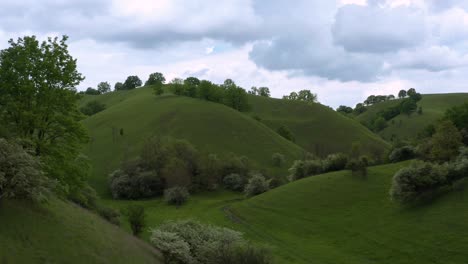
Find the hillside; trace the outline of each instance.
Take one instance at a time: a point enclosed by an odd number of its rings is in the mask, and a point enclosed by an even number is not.
[[[297,101],[290,101],[268,98],[257,96],[250,96],[250,100],[252,107],[252,115],[260,117],[263,123],[275,130],[280,126],[284,125],[290,129],[294,135],[297,144],[312,153],[322,156],[332,153],[341,152],[349,152],[354,142],[359,142],[363,149],[363,153],[375,156],[385,151],[388,144],[374,134],[365,127],[354,120],[346,117],[321,104],[309,104]]]
[[[128,234],[117,227],[106,222],[96,215],[74,205],[54,199],[44,207],[33,206],[25,202],[13,201],[0,201],[0,208],[0,263],[11,263],[161,263],[159,254],[150,246]]]
[[[370,168],[368,178],[353,177],[350,172],[344,171],[326,174],[307,178],[281,187],[261,195],[234,205],[231,210],[239,220],[240,224],[252,238],[269,243],[274,247],[274,251],[281,259],[280,263],[346,263],[353,264],[380,263],[384,264],[411,263],[465,263],[468,258],[468,238],[460,234],[468,233],[468,226],[465,221],[468,216],[468,210],[465,209],[468,202],[468,191],[454,191],[436,199],[429,205],[406,209],[398,207],[389,200],[388,192],[393,173],[408,163],[401,163]]]
[[[100,193],[105,195],[107,191],[107,177],[109,173],[116,169],[124,158],[134,157],[139,151],[145,139],[156,134],[161,135],[167,135],[175,138],[186,139],[196,146],[201,152],[221,154],[233,153],[246,156],[259,167],[267,169],[268,173],[275,175],[285,175],[287,168],[271,168],[271,155],[276,152],[284,154],[288,164],[301,157],[304,151],[298,146],[286,140],[263,124],[250,117],[223,105],[186,97],[181,97],[166,95],[159,97],[154,96],[151,88],[140,88],[132,91],[115,92],[99,96],[94,96],[92,100],[99,100],[107,104],[107,109],[85,120],[84,124],[89,131],[92,140],[86,151],[93,165],[91,183]],[[123,128],[123,137],[119,132]]]
[[[422,115],[415,113],[410,116],[404,115],[400,115],[388,122],[387,123],[387,127],[379,133],[384,139],[389,140],[393,137],[400,139],[411,139],[416,137],[424,128],[433,123],[443,116],[446,110],[454,106],[463,104],[464,102],[468,102],[468,93],[458,93],[454,94],[427,94],[422,96],[422,100],[418,102],[418,107],[422,107],[423,112]],[[380,111],[398,104],[401,100],[394,100],[375,104],[377,105],[370,106],[366,112],[358,116],[357,119],[360,122],[368,122]]]

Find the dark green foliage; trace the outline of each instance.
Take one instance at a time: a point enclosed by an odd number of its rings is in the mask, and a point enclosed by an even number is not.
[[[400,90],[398,94],[398,97],[401,98],[405,98],[407,96],[407,92],[404,90]]]
[[[400,112],[403,114],[410,115],[417,109],[417,105],[416,102],[410,99],[406,99],[408,100],[404,100],[400,105]]]
[[[234,84],[232,85],[226,86],[224,93],[224,96],[223,103],[228,106],[241,112],[249,111],[250,107],[248,103],[248,99],[246,91],[242,88],[238,87]]]
[[[141,233],[146,223],[145,222],[146,215],[145,212],[145,207],[136,205],[132,205],[127,208],[127,209],[125,213],[128,220],[134,236],[139,236]]]
[[[323,167],[323,172],[326,172],[337,171],[345,169],[348,162],[348,156],[342,153],[335,153],[337,154],[332,154],[328,155],[326,159],[324,160],[322,165]]]
[[[123,82],[122,90],[131,90],[136,88],[142,86],[142,82],[138,76],[128,76],[124,83]]]
[[[25,199],[39,202],[46,201],[51,191],[53,185],[44,175],[41,170],[41,165],[38,159],[28,153],[20,146],[14,143],[10,143],[0,137],[0,202],[2,198],[11,199]]]
[[[447,110],[445,114],[444,118],[451,121],[459,130],[468,129],[468,103],[464,103],[463,105],[453,107]]]
[[[458,155],[458,151],[462,144],[462,137],[460,133],[451,121],[441,121],[436,127],[436,131],[431,140],[432,145],[431,154],[432,160],[439,161],[450,161]]]
[[[284,138],[290,141],[295,142],[295,139],[292,133],[286,126],[282,125],[277,129],[277,133],[280,135]]]
[[[119,216],[120,218],[120,212],[112,208],[100,205],[98,205],[96,209],[98,214],[103,218],[109,222],[113,224],[118,226],[120,225],[120,221]]]
[[[369,160],[366,156],[362,156],[357,159],[353,159],[349,160],[346,166],[347,169],[351,170],[353,175],[358,175],[364,177],[368,176],[367,175],[367,168],[369,164]]]
[[[114,86],[114,91],[124,90],[124,88],[123,83],[120,82],[116,82]]]
[[[284,164],[286,160],[285,156],[283,154],[279,153],[274,153],[272,156],[272,162],[275,167],[282,167]]]
[[[85,186],[79,189],[75,189],[68,195],[68,199],[82,207],[88,209],[93,210],[97,208],[97,202],[99,198],[96,192],[93,188],[86,184]]]
[[[337,109],[336,111],[343,114],[349,114],[353,113],[353,109],[350,107],[342,105],[340,105]]]
[[[296,160],[293,164],[291,168],[289,170],[290,174],[288,177],[289,180],[292,181],[298,180],[307,177],[319,174],[323,172],[323,165],[322,161],[318,160]]]
[[[396,97],[393,95],[370,95],[364,102],[365,105],[371,105],[390,100],[392,100]]]
[[[109,83],[107,82],[100,82],[97,87],[97,91],[101,94],[107,93],[111,91],[111,87]]]
[[[295,92],[291,92],[289,96],[283,96],[283,99],[288,100],[294,100],[303,101],[309,103],[317,103],[318,101],[317,94],[313,94],[310,90],[302,90],[297,93]]]
[[[411,146],[404,146],[402,147],[396,148],[392,150],[389,156],[389,160],[394,163],[412,159],[415,158],[416,154],[416,150]]]
[[[234,191],[240,191],[244,190],[244,187],[246,183],[246,180],[244,176],[234,173],[228,175],[223,178],[223,184],[226,189]]]
[[[74,188],[80,188],[84,184],[87,174],[85,160],[79,157],[80,146],[88,140],[87,135],[81,123],[82,116],[77,107],[78,95],[75,87],[84,79],[76,68],[76,61],[68,52],[67,37],[49,39],[41,44],[34,36],[21,38],[16,41],[9,40],[10,47],[0,52],[0,97],[0,123],[7,128],[12,135],[31,147],[35,156],[39,156],[43,164],[47,176],[58,181],[57,191],[66,194]]]
[[[170,89],[170,90],[173,94],[178,95],[180,96],[185,95],[185,91],[184,82],[183,80],[179,78],[176,78],[172,80],[169,85]]]
[[[418,162],[414,162],[410,167],[404,168],[399,171],[394,175],[391,190],[390,188],[390,193],[392,200],[404,204],[415,201],[419,197],[424,194],[427,194],[435,191],[440,187],[447,184],[448,170],[446,166],[440,165],[435,165],[430,163]]]
[[[270,97],[270,91],[268,87],[262,87],[258,88],[258,95],[261,96],[266,97]]]
[[[100,95],[101,93],[100,91],[91,87],[88,87],[85,92],[85,94],[90,95]]]
[[[244,191],[247,197],[255,196],[268,191],[270,188],[270,181],[266,179],[265,178],[262,174],[258,173],[253,173],[245,186]]]
[[[188,191],[185,187],[177,186],[164,190],[164,198],[165,202],[171,205],[180,206],[185,203],[188,199],[190,195]]]
[[[110,175],[109,182],[109,186],[114,199],[135,199],[156,197],[162,195],[164,189],[166,185],[166,181],[158,175],[156,171],[148,169],[142,166],[137,162],[132,162],[125,165],[123,169],[115,171]]]
[[[197,97],[198,93],[198,87],[200,84],[200,80],[197,78],[193,77],[189,77],[184,80],[185,95],[189,97],[193,97],[193,98]]]
[[[382,117],[381,116],[374,120],[374,121],[372,125],[373,130],[377,132],[381,131],[382,130],[387,127],[386,120]]]
[[[166,80],[163,74],[158,72],[150,74],[148,79],[145,83],[145,86],[152,85],[162,88],[162,86],[166,81]]]
[[[88,102],[86,105],[80,108],[80,111],[84,114],[88,116],[91,116],[102,111],[106,109],[106,106],[102,103],[98,101],[95,100]]]
[[[357,115],[364,113],[366,110],[367,112],[367,108],[363,105],[365,104],[359,103],[354,107],[356,108],[352,111]]]
[[[198,88],[198,94],[199,98],[205,100],[219,103],[222,101],[223,95],[223,91],[221,88],[207,80],[202,80]]]

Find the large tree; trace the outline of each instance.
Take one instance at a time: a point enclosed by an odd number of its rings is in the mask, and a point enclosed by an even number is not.
[[[100,94],[103,94],[111,91],[111,85],[107,82],[100,82],[97,87],[97,91],[98,90]]]
[[[43,162],[48,175],[58,180],[60,186],[66,191],[72,187],[84,182],[82,170],[76,170],[83,165],[79,163],[79,146],[87,140],[86,132],[80,122],[83,116],[78,110],[77,103],[79,96],[76,92],[76,87],[85,78],[76,70],[76,60],[68,53],[67,37],[49,39],[41,43],[33,36],[9,41],[9,47],[0,52],[0,123],[8,128],[11,133],[34,151],[34,155],[39,156]]]
[[[138,76],[128,76],[126,80],[123,84],[123,89],[125,90],[129,90],[134,89],[142,85],[142,82]]]
[[[151,85],[155,85],[162,86],[166,81],[166,80],[163,74],[158,72],[150,74],[148,79],[145,83],[145,86]]]

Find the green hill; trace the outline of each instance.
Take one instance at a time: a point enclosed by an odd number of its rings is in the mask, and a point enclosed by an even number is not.
[[[236,204],[232,207],[232,211],[248,234],[253,238],[271,244],[282,263],[345,263],[354,264],[379,263],[383,264],[412,263],[465,263],[468,258],[468,238],[462,234],[468,233],[468,225],[465,221],[468,217],[468,210],[465,209],[468,202],[468,191],[459,189],[440,197],[427,205],[413,208],[401,208],[391,202],[388,194],[392,176],[397,170],[409,163],[401,163],[370,168],[367,179],[352,176],[350,172],[344,171],[310,177],[278,188],[264,194]]]
[[[387,123],[387,127],[379,133],[383,138],[389,140],[393,137],[399,139],[411,139],[416,137],[424,128],[433,123],[443,116],[446,110],[454,106],[468,102],[468,93],[455,93],[453,94],[427,94],[422,96],[422,100],[418,102],[418,107],[422,107],[423,112],[422,115],[415,113],[410,116],[404,115],[399,115]],[[357,120],[364,123],[369,122],[378,112],[390,107],[397,105],[401,100],[395,100],[391,101],[383,102],[369,107],[367,111],[357,117]]]
[[[119,228],[104,221],[100,217],[72,204],[55,199],[45,206],[34,206],[25,202],[0,200],[0,263],[129,263],[161,263],[159,254],[150,246],[123,231]]]
[[[297,144],[312,153],[322,156],[332,153],[341,152],[349,152],[354,142],[360,143],[364,153],[374,156],[385,151],[388,145],[381,139],[366,128],[354,120],[344,116],[321,104],[309,104],[298,101],[292,101],[268,98],[257,96],[250,96],[250,100],[252,107],[252,115],[260,117],[263,122],[274,130],[284,125],[290,129],[294,135]]]
[[[107,106],[106,110],[84,120],[84,124],[88,129],[92,140],[86,151],[93,165],[91,183],[100,193],[105,195],[107,191],[107,175],[118,167],[124,157],[133,157],[139,152],[145,139],[156,134],[169,136],[181,139],[186,139],[196,146],[201,152],[218,154],[229,153],[246,156],[259,167],[267,169],[271,175],[285,175],[287,168],[271,168],[271,155],[276,152],[284,154],[288,164],[302,156],[304,150],[283,138],[263,124],[250,117],[223,105],[197,99],[167,95],[159,97],[154,96],[151,88],[141,88],[132,91],[116,92],[90,98],[85,96],[83,103],[87,100],[98,100],[104,102]],[[123,135],[119,134],[122,128]]]

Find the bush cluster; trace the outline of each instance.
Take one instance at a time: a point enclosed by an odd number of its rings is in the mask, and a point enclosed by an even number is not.
[[[252,173],[252,174],[246,185],[245,184],[244,193],[249,197],[254,196],[268,191],[270,188],[270,180],[265,179],[265,177],[259,173]]]
[[[205,225],[192,220],[182,220],[184,221],[166,222],[158,228],[151,231],[150,242],[163,253],[166,263],[175,263],[216,264],[221,263],[225,264],[244,263],[250,263],[267,264],[272,262],[270,253],[266,250],[249,244],[243,239],[242,234],[231,229]]]
[[[180,206],[185,203],[188,199],[190,195],[188,191],[185,187],[177,186],[165,190],[164,193],[164,199],[168,204],[173,205]]]
[[[292,181],[319,174],[333,171],[337,171],[345,169],[348,163],[348,156],[342,153],[329,154],[325,159],[321,160],[317,159],[305,160],[296,160],[292,166],[289,170],[290,174],[287,178]]]
[[[390,162],[396,163],[397,162],[408,160],[412,159],[416,157],[416,151],[414,147],[410,146],[404,146],[402,147],[393,149],[390,154],[389,157]]]
[[[84,115],[91,116],[100,112],[106,109],[106,105],[95,100],[88,102],[85,106],[81,107],[80,110]]]

